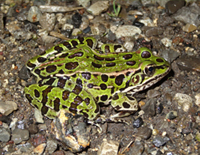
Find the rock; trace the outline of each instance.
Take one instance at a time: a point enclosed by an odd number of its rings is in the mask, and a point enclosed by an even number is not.
[[[155,36],[163,34],[164,30],[163,28],[159,27],[145,27],[147,28],[144,27],[144,29],[146,29],[145,31],[145,35],[148,37]]]
[[[130,25],[121,25],[123,26],[119,26],[116,30],[117,31],[113,32],[114,31],[110,30],[114,33],[116,34],[116,38],[127,37],[131,37],[137,34],[141,34],[141,31],[138,27]]]
[[[57,143],[53,140],[47,140],[47,144],[46,149],[50,155],[51,154],[57,149]]]
[[[164,138],[160,136],[156,136],[153,140],[152,142],[156,147],[160,147],[166,144],[166,142],[170,140],[168,137],[164,137]]]
[[[141,117],[138,117],[133,123],[133,127],[136,128],[138,128],[144,123]]]
[[[72,152],[80,152],[87,148],[90,144],[89,130],[87,130],[87,126],[86,125],[83,121],[84,118],[82,117],[73,117],[73,115],[65,110],[61,110],[58,116],[58,117],[55,118],[51,124],[51,130],[50,132],[53,138],[54,139],[60,141],[58,142],[62,141],[62,146],[63,148],[67,148]]]
[[[77,11],[72,17],[72,24],[75,28],[79,28],[82,22],[82,17]]]
[[[27,17],[28,21],[33,22],[38,22],[39,21],[42,14],[41,13],[40,9],[36,6],[33,6],[29,9],[28,14],[28,19]]]
[[[139,141],[135,141],[131,146],[129,152],[125,154],[128,155],[139,155],[143,154],[143,152],[145,148],[143,144]]]
[[[200,16],[200,10],[199,6],[195,3],[193,3],[188,7],[184,7],[177,11],[177,13],[176,13],[172,16],[175,20],[183,22],[187,24],[188,22],[188,24],[192,24],[198,26],[200,25],[199,14]]]
[[[113,140],[108,141],[105,139],[103,143],[101,145],[97,153],[97,155],[117,155],[118,153],[119,143],[117,141],[113,141]]]
[[[41,155],[43,153],[46,146],[46,143],[43,143],[37,146],[37,147],[33,149],[33,152],[39,154],[37,155]]]
[[[44,123],[43,116],[41,112],[41,111],[36,108],[34,110],[34,116],[36,120],[37,123]]]
[[[194,71],[200,72],[200,63],[199,58],[198,58],[194,56],[184,56],[180,57],[177,61],[177,64],[180,70],[184,70],[189,71],[193,70]]]
[[[15,102],[11,101],[7,101],[3,102],[5,101],[0,101],[0,113],[7,116],[8,115],[14,111],[15,110],[17,110],[17,104]]]
[[[18,144],[25,140],[28,140],[29,138],[29,131],[25,129],[21,129],[15,128],[17,129],[14,129],[12,133],[12,137],[11,140],[13,140],[15,144]]]
[[[167,38],[163,38],[162,40],[161,38],[161,42],[164,43],[162,44],[166,46],[164,47],[170,47],[172,43],[172,40],[171,40]]]
[[[0,127],[0,141],[3,142],[8,142],[10,139],[10,134],[8,130],[3,127]]]
[[[98,1],[96,2],[90,6],[87,10],[89,12],[94,15],[100,15],[102,12],[107,10],[109,6],[109,1]]]
[[[176,111],[171,111],[166,115],[166,119],[172,120],[176,118],[178,116]]]
[[[174,101],[175,99],[178,103],[178,105],[182,107],[183,111],[188,112],[190,108],[192,105],[192,99],[189,95],[180,93],[176,93],[175,98],[174,96]]]
[[[152,133],[152,130],[149,128],[145,126],[146,127],[143,127],[139,128],[137,134],[136,132],[136,136],[140,137],[141,138],[146,140],[150,138]]]
[[[84,6],[82,7],[87,8],[90,4],[90,0],[77,0],[77,2],[78,4]]]
[[[195,103],[199,108],[200,106],[200,93],[199,93],[195,95],[196,102]]]
[[[174,14],[176,12],[185,5],[185,0],[171,0],[167,2],[165,6],[166,12],[169,14]]]
[[[163,26],[164,27],[168,25],[173,23],[175,21],[174,18],[167,16],[165,16],[161,15],[158,19],[157,23],[159,27],[160,26]]]
[[[44,13],[40,18],[39,23],[41,24],[42,28],[48,31],[54,30],[53,29],[55,25],[56,19],[56,17],[54,13],[53,13]]]
[[[192,24],[185,24],[187,25],[183,26],[182,30],[183,28],[183,31],[190,33],[188,32],[192,32],[196,30],[197,28],[198,27]]]

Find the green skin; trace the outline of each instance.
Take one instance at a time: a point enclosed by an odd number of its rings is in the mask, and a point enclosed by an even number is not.
[[[120,122],[119,117],[127,116],[138,109],[138,104],[136,100],[133,96],[134,93],[141,91],[151,86],[161,79],[170,71],[170,64],[162,58],[154,56],[150,50],[144,47],[134,52],[123,52],[115,53],[116,49],[121,47],[120,45],[106,44],[102,45],[101,52],[95,50],[97,42],[94,37],[85,37],[87,38],[73,39],[53,47],[45,52],[44,54],[36,56],[28,61],[27,67],[35,77],[36,75],[37,83],[29,86],[25,87],[25,94],[31,104],[40,110],[46,116],[50,118],[56,117],[61,109],[64,109],[75,114],[80,114],[85,116],[91,123],[95,122],[114,121]],[[99,115],[100,112],[99,103],[107,104],[111,104],[112,106],[118,113],[107,118],[105,116]]]

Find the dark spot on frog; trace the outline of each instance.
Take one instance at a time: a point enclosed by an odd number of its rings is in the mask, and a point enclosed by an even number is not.
[[[108,80],[108,76],[106,74],[102,74],[101,77],[101,78],[103,82],[107,82]]]
[[[72,92],[78,95],[82,90],[82,86],[78,85],[76,85],[74,89],[73,88]]]
[[[86,39],[87,45],[92,48],[93,48],[94,43],[92,39]]]
[[[64,74],[64,72],[61,68],[58,73],[60,74]]]
[[[78,42],[76,40],[72,40],[71,42],[74,48],[78,45]]]
[[[58,98],[57,97],[54,101],[54,109],[57,113],[60,109],[59,107],[60,105],[60,99]]]
[[[65,84],[66,84],[66,80],[62,78],[59,78],[57,85],[58,87],[63,88],[64,88]]]
[[[48,59],[41,57],[40,57],[36,60],[40,63],[42,63],[46,61]]]
[[[94,57],[95,59],[101,61],[105,59],[102,57],[100,57],[96,55],[94,55]]]
[[[35,97],[38,97],[36,98],[40,97],[40,94],[38,90],[36,89],[34,89],[34,93]]]
[[[65,53],[61,55],[60,54],[59,58],[63,58],[67,57],[69,53]]]
[[[29,61],[28,60],[27,66],[31,68],[35,68],[36,66],[36,65],[32,63]]]
[[[151,55],[149,51],[143,51],[141,54],[142,59],[143,58],[147,58],[151,57]]]
[[[82,77],[83,77],[87,80],[90,80],[91,78],[91,73],[87,72],[83,72],[81,73]]]
[[[115,87],[112,87],[111,90],[111,94],[113,94],[115,89]]]
[[[132,54],[127,54],[122,57],[126,60],[127,60],[131,58],[132,58]]]
[[[75,53],[67,57],[70,59],[77,57],[82,57],[83,56],[83,52],[79,52]]]
[[[107,85],[105,84],[100,84],[100,88],[103,90],[106,90],[107,89]]]
[[[106,101],[108,98],[108,96],[106,95],[102,95],[101,98],[102,101]]]
[[[103,66],[101,64],[97,64],[93,62],[92,61],[92,66],[96,68],[101,68]]]
[[[82,86],[82,80],[78,78],[76,81],[76,84],[80,86]]]
[[[114,61],[116,59],[114,58],[105,58],[106,61]]]
[[[63,45],[67,47],[69,50],[73,48],[72,47],[70,43],[68,42],[64,42]]]
[[[123,83],[124,77],[124,75],[122,74],[118,76],[117,76],[115,80],[115,83],[119,86]]]
[[[107,62],[106,67],[112,67],[116,65],[117,64],[113,62],[112,63],[108,63]]]
[[[127,61],[126,64],[130,66],[132,66],[136,64],[136,62],[134,61]]]
[[[93,88],[93,84],[91,83],[90,83],[86,86],[89,88]]]
[[[81,113],[85,116],[84,117],[88,118],[89,115],[85,112],[83,112]]]
[[[118,48],[122,48],[122,46],[121,45],[114,45],[114,48],[115,52]]]
[[[63,110],[64,109],[68,109],[69,108],[65,105],[62,105]]]
[[[64,101],[67,100],[70,94],[70,91],[64,90],[62,94],[62,98]]]
[[[48,96],[49,91],[50,93],[53,88],[53,86],[49,86],[44,90],[42,92],[42,99],[41,103],[44,105],[47,103],[48,99],[47,94]]]
[[[40,75],[40,70],[38,69],[37,68],[34,72],[38,75]]]
[[[61,53],[63,50],[63,48],[59,46],[55,46],[54,49],[55,50],[59,52],[57,53]]]
[[[119,98],[118,94],[115,94],[112,99],[113,100],[118,100]]]
[[[55,65],[51,65],[46,67],[46,71],[49,73],[52,73],[56,71],[57,67]]]
[[[75,74],[71,76],[74,78],[76,78],[76,74]]]
[[[158,62],[165,62],[161,59],[159,58],[155,60]]]
[[[94,112],[97,113],[101,112],[100,111],[99,105],[97,104],[96,103],[96,108]]]
[[[73,70],[74,69],[79,65],[78,62],[70,62],[65,64],[65,68],[69,70]]]
[[[123,107],[126,108],[130,108],[130,106],[127,102],[123,102]]]
[[[44,106],[41,108],[41,110],[42,114],[46,114],[48,111],[48,107]]]
[[[30,94],[26,94],[26,97],[31,104],[33,99]]]
[[[77,38],[80,42],[80,44],[83,44],[84,38],[80,36]]]
[[[110,47],[111,46],[107,45],[103,48],[106,48],[104,49],[105,53],[110,53]]]
[[[74,103],[77,105],[80,105],[83,101],[83,100],[80,96],[76,96],[74,99]]]
[[[88,105],[90,104],[90,98],[86,97],[88,98],[85,98],[84,100],[87,106]]]

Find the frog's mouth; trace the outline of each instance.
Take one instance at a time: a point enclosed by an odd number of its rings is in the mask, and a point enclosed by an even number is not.
[[[140,84],[136,86],[129,87],[121,92],[129,94],[133,95],[137,92],[144,90],[150,87],[159,81],[169,73],[171,69],[171,67],[169,66],[165,73],[155,76],[155,77],[148,80],[143,83]]]

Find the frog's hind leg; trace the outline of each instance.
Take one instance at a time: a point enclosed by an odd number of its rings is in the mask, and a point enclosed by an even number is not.
[[[61,109],[63,109],[71,112],[75,114],[79,114],[84,115],[87,119],[92,120],[96,118],[100,111],[99,107],[94,100],[93,97],[84,90],[81,90],[81,92],[73,90],[70,90],[58,87],[47,85],[43,85],[33,84],[25,88],[25,92],[26,96],[32,105],[41,111],[43,115],[44,115],[50,118],[56,117]],[[80,90],[76,86],[74,89]]]

